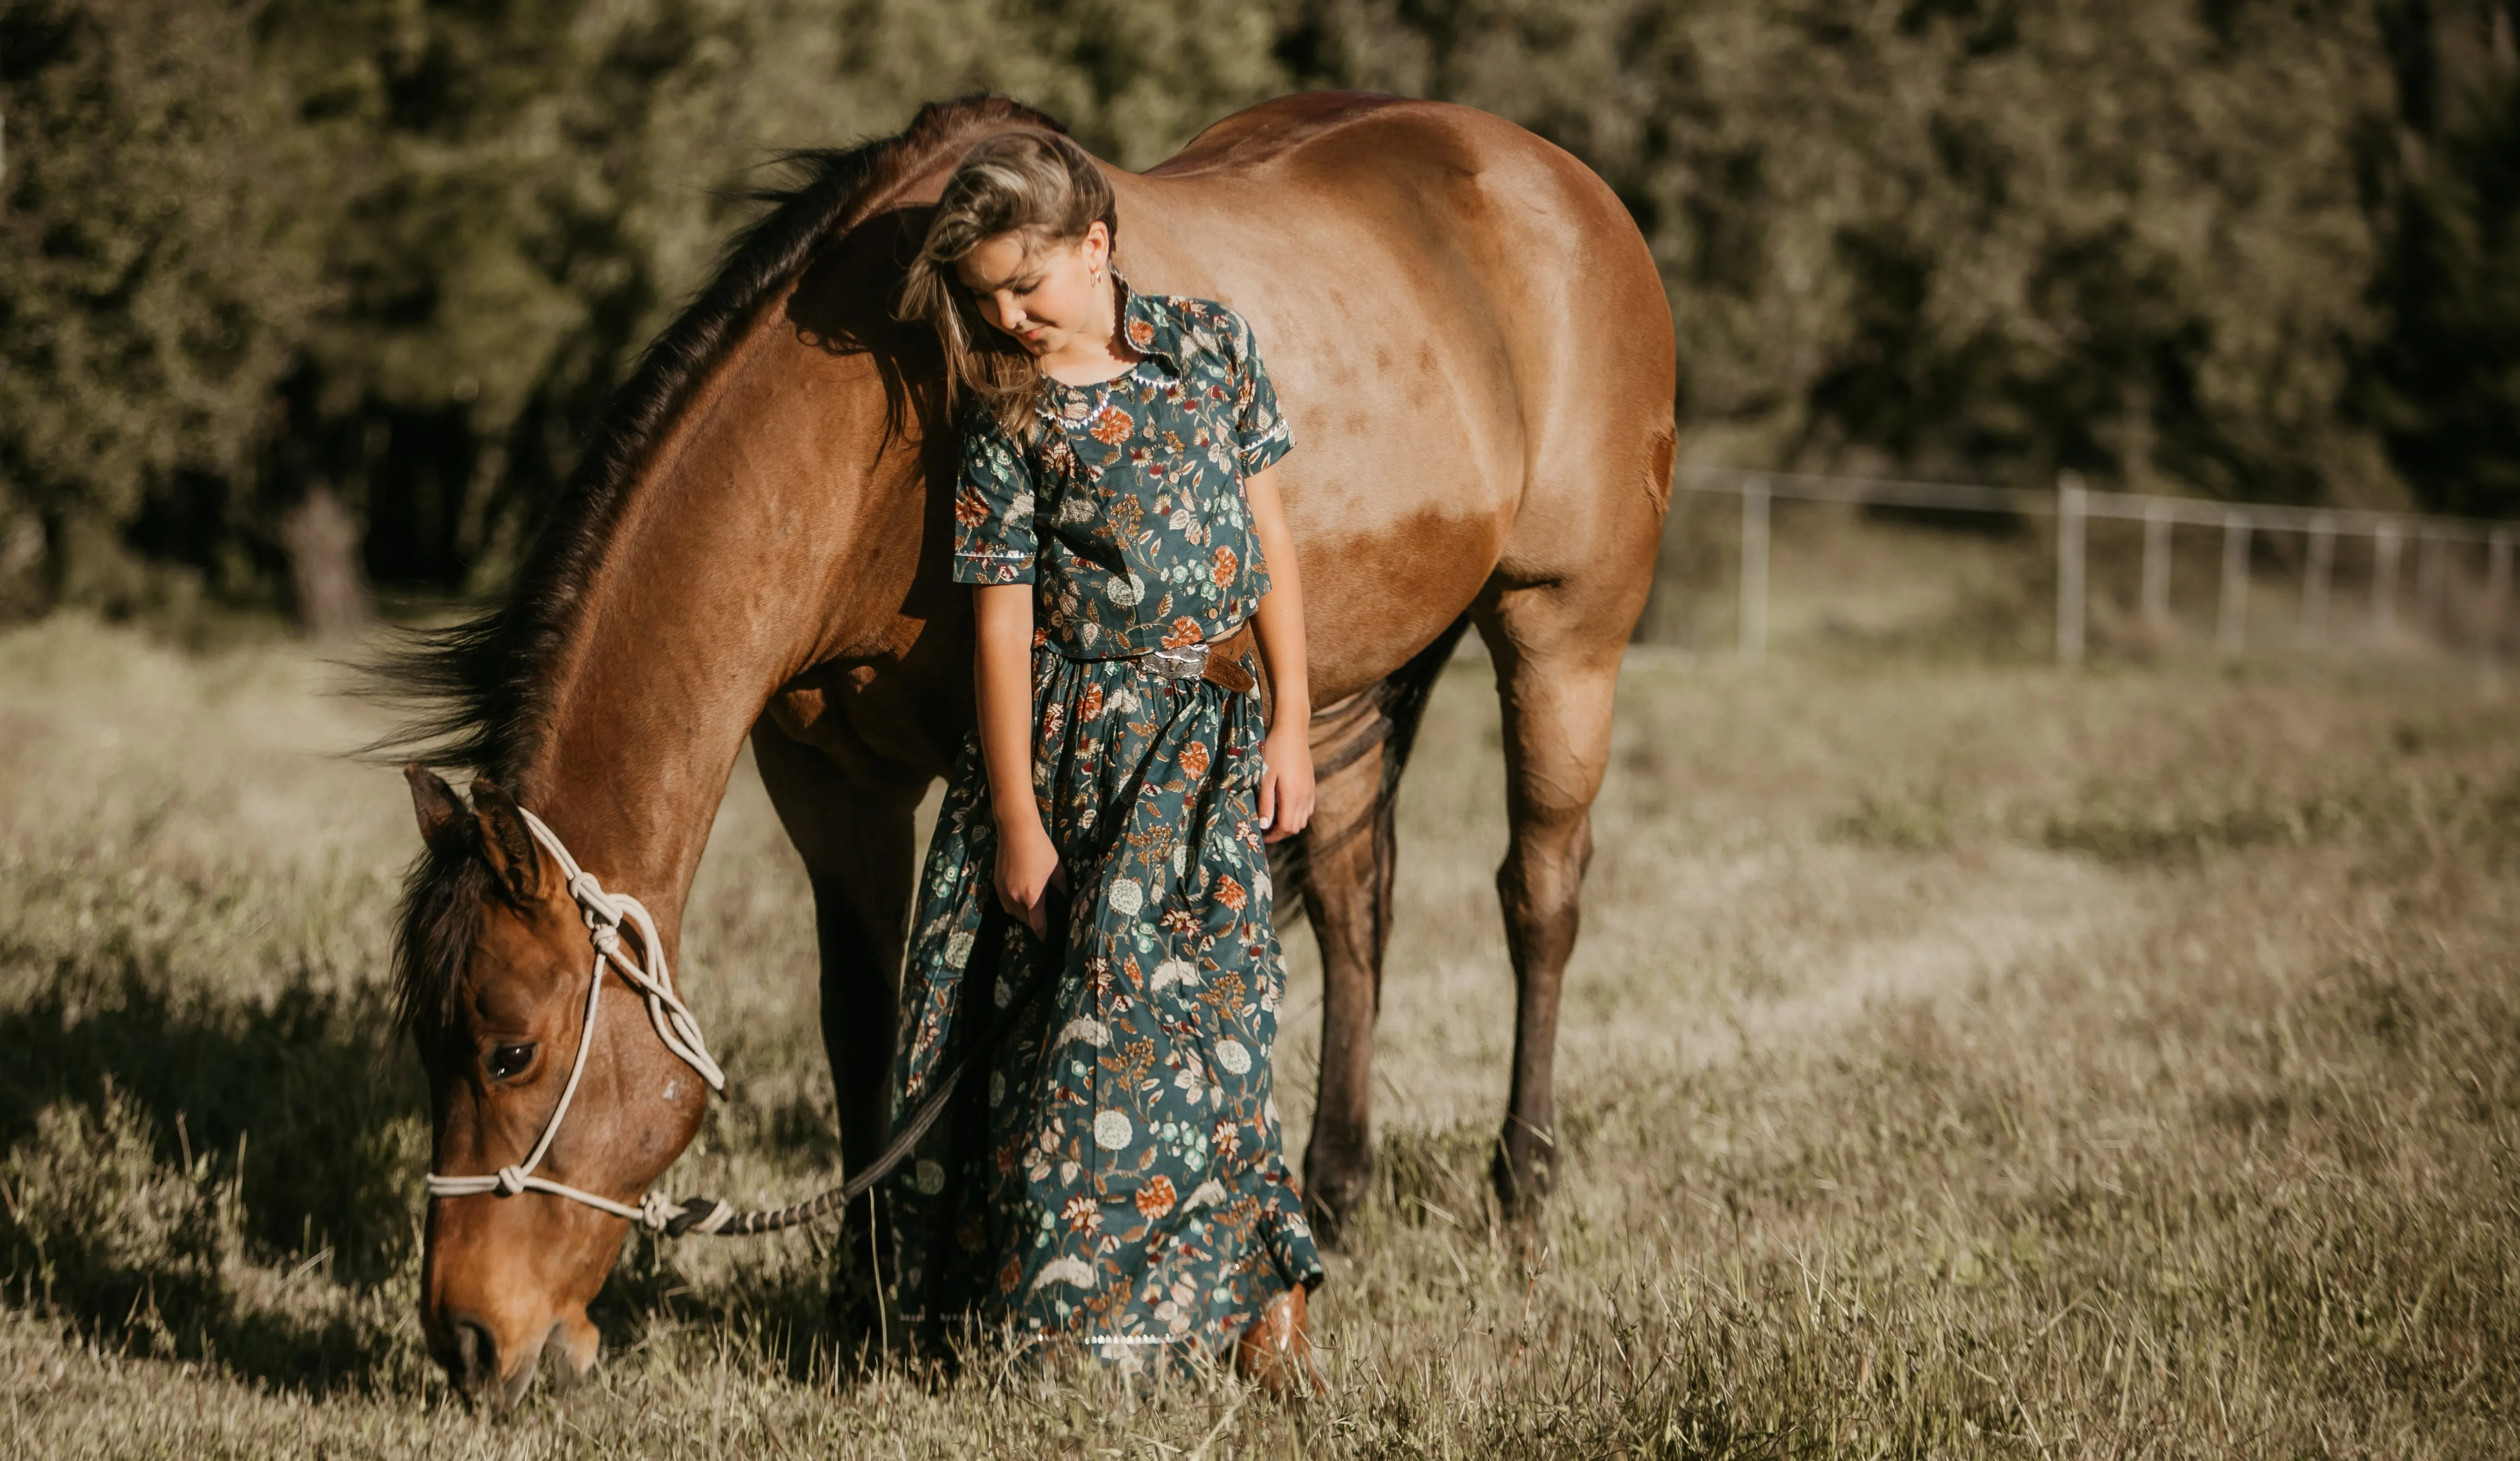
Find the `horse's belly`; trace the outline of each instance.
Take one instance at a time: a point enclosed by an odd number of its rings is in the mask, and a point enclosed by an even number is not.
[[[1498,520],[1455,517],[1426,511],[1369,530],[1354,530],[1338,521],[1315,521],[1297,529],[1315,704],[1326,704],[1387,677],[1458,618],[1478,595],[1497,561],[1506,525]]]

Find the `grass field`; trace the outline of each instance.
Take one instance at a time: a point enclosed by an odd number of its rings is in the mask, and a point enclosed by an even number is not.
[[[1334,1394],[1293,1413],[1218,1383],[1135,1394],[1099,1381],[938,1385],[833,1351],[821,1317],[828,1257],[812,1236],[664,1248],[634,1238],[599,1309],[608,1355],[591,1383],[496,1422],[453,1400],[421,1352],[412,1308],[425,1129],[412,1061],[387,1034],[382,981],[392,890],[417,842],[397,776],[329,757],[375,724],[307,652],[273,640],[183,654],[132,632],[65,617],[0,636],[0,1454],[686,1455],[2493,1456],[2520,1443],[2520,736],[2503,675],[2449,662],[2109,662],[2070,675],[2002,653],[1901,654],[1844,632],[1755,666],[1655,650],[1632,658],[1561,1040],[1564,1186],[1537,1233],[1500,1232],[1483,1182],[1509,1052],[1509,991],[1490,879],[1503,840],[1495,708],[1483,663],[1458,663],[1442,685],[1404,801],[1401,904],[1378,1064],[1382,1185],[1315,1308]],[[737,1089],[667,1186],[748,1199],[797,1192],[832,1162],[804,883],[748,770],[740,770],[696,890],[683,971]],[[1296,1141],[1306,1125],[1318,983],[1300,934],[1281,1094]]]

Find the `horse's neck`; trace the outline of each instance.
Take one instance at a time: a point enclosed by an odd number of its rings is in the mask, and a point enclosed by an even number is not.
[[[681,415],[692,426],[669,433],[624,502],[617,525],[586,586],[570,639],[551,661],[547,730],[520,776],[537,810],[605,886],[648,900],[669,941],[743,739],[777,687],[828,654],[891,631],[909,575],[869,568],[917,556],[873,549],[921,532],[915,450],[882,434],[882,398],[868,365],[790,348],[784,332],[767,327]]]

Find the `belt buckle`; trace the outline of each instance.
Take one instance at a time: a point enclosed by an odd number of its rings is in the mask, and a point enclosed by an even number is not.
[[[1203,641],[1190,645],[1150,650],[1146,657],[1149,667],[1157,673],[1173,679],[1195,678],[1204,672],[1211,646]]]

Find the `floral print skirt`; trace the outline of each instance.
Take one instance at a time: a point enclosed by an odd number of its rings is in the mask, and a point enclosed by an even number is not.
[[[1050,941],[1000,911],[994,888],[996,835],[976,732],[962,749],[922,873],[904,992],[893,1117],[904,1120],[935,1079],[997,1022],[1012,1021],[901,1170],[885,1182],[891,1256],[880,1277],[891,1321],[929,1350],[961,1337],[1000,1336],[1041,1354],[1065,1347],[1137,1372],[1182,1370],[1202,1350],[1213,1358],[1281,1293],[1324,1274],[1282,1149],[1271,1075],[1283,978],[1256,806],[1263,725],[1257,699],[1197,679],[1170,680],[1134,660],[1075,661],[1043,647],[1034,653],[1034,790],[1066,882],[1052,897]]]

